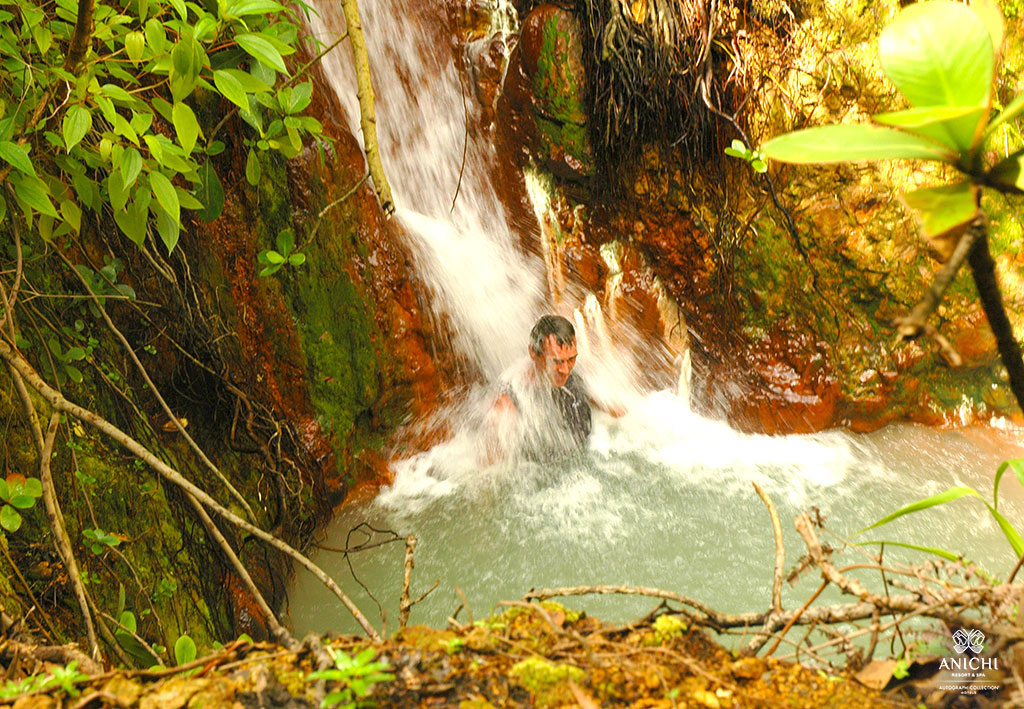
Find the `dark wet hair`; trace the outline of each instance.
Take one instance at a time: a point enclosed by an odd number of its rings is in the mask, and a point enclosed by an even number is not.
[[[544,344],[549,336],[554,335],[557,343],[563,346],[568,346],[575,341],[575,330],[571,322],[562,316],[549,314],[541,317],[532,328],[530,335],[530,349],[537,355],[542,355],[544,350]]]

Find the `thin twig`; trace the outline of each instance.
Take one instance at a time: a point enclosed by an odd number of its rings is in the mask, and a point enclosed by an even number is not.
[[[399,630],[404,629],[407,623],[412,605],[409,594],[411,579],[411,575],[414,564],[414,552],[417,544],[417,540],[415,536],[410,535],[406,540],[403,583],[399,611]]]
[[[192,494],[207,507],[235,526],[257,537],[296,561],[323,582],[353,615],[362,628],[373,641],[380,642],[380,636],[358,608],[341,589],[334,580],[308,558],[277,537],[248,522],[221,505],[207,493],[157,457],[153,453],[101,416],[72,402],[50,386],[34,371],[26,360],[12,349],[6,342],[0,339],[0,357],[13,366],[29,385],[53,406],[55,410],[64,412],[96,429],[112,439],[149,465],[165,479]]]

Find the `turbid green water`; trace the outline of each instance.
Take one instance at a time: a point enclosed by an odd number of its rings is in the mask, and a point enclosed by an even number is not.
[[[757,480],[773,499],[782,517],[788,565],[806,551],[791,522],[800,509],[819,508],[831,530],[845,537],[906,503],[959,484],[970,485],[990,497],[993,474],[1001,459],[1018,454],[1019,432],[984,429],[941,431],[910,425],[892,426],[868,436],[841,432],[777,437],[745,435],[692,414],[676,396],[660,392],[639,400],[622,420],[599,415],[589,451],[580,459],[553,465],[526,463],[481,469],[471,462],[471,441],[462,436],[414,459],[396,463],[396,483],[371,501],[346,507],[331,525],[323,544],[344,548],[349,530],[362,523],[419,538],[412,589],[414,599],[440,578],[440,586],[412,611],[411,622],[442,626],[461,601],[454,588],[460,588],[476,618],[487,614],[500,599],[518,599],[531,588],[594,584],[653,586],[686,594],[722,611],[762,611],[769,607],[775,551],[768,513],[750,483]],[[980,501],[965,499],[899,520],[855,539],[882,539],[949,548],[1004,576],[1014,564],[1010,548]],[[333,596],[305,573],[300,573],[291,590],[291,624],[299,635],[309,630],[360,632]],[[353,571],[384,605],[392,629],[396,627],[405,545],[398,543],[351,555]],[[633,597],[589,596],[565,601],[609,621],[646,614],[657,602]],[[369,617],[380,623],[375,604],[355,582],[341,554],[322,551],[315,560],[336,577]],[[1024,520],[1024,495],[1016,480],[1005,478],[1000,508],[1019,527]],[[784,587],[784,606],[797,607],[821,581],[813,572],[794,588]],[[888,548],[886,558],[925,561],[927,555]],[[358,532],[348,540],[353,545],[367,538]]]

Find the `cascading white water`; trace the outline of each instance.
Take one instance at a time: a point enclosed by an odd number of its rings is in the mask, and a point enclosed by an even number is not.
[[[659,586],[686,593],[726,611],[768,608],[774,551],[770,525],[750,482],[758,480],[775,500],[784,521],[810,505],[822,508],[837,531],[846,535],[912,500],[962,482],[986,492],[999,459],[1015,453],[1012,434],[932,431],[912,426],[892,427],[867,437],[841,432],[779,437],[745,435],[689,411],[687,377],[666,384],[666,391],[639,391],[632,350],[659,350],[659,344],[606,333],[598,299],[569,283],[558,307],[577,318],[581,353],[580,367],[592,388],[627,405],[628,413],[619,420],[597,412],[588,451],[578,458],[543,464],[524,462],[482,466],[473,424],[487,412],[494,390],[477,387],[457,414],[465,422],[452,439],[410,459],[392,462],[396,481],[373,500],[347,506],[332,525],[327,544],[344,547],[348,531],[362,522],[418,537],[413,597],[440,577],[442,586],[414,609],[412,621],[443,625],[463,594],[478,617],[500,598],[516,598],[531,587],[603,583]],[[434,295],[433,307],[448,317],[458,347],[490,382],[526,349],[526,336],[535,317],[549,308],[544,261],[521,253],[490,180],[493,147],[484,139],[471,138],[454,211],[450,208],[458,183],[466,135],[461,80],[446,48],[430,28],[441,9],[406,0],[361,0],[360,6],[374,70],[380,147],[419,271]],[[877,538],[953,547],[998,570],[1012,564],[999,533],[983,506],[964,502],[901,522]],[[357,630],[335,599],[312,578],[300,571],[290,593],[290,620],[296,631]],[[353,556],[359,578],[395,613],[402,574],[402,549],[396,544]],[[358,115],[350,70],[335,51],[326,66],[351,119]],[[649,602],[602,597],[585,601],[588,609],[612,620],[648,610]],[[344,561],[325,552],[318,559],[372,617],[373,602],[352,581]],[[328,42],[344,29],[339,12],[325,4],[314,29]],[[793,560],[801,543],[786,523],[786,545]],[[1006,501],[1006,510],[1021,519],[1020,499]],[[539,219],[543,217],[542,197],[534,196]],[[509,23],[511,10],[495,11]],[[662,362],[663,352],[645,362]]]

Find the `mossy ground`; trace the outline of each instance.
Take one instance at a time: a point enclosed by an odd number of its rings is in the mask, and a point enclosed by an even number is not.
[[[369,700],[381,707],[448,707],[464,709],[495,707],[583,707],[611,706],[645,708],[703,707],[728,709],[743,707],[913,707],[908,700],[864,688],[850,677],[771,659],[739,658],[714,643],[703,632],[675,627],[665,635],[666,622],[612,626],[548,603],[543,613],[515,606],[503,615],[463,627],[439,631],[416,625],[379,645],[378,658],[388,663],[396,680],[377,684]],[[77,688],[82,697],[92,694],[123,707],[187,706],[192,707],[317,706],[323,691],[334,691],[337,686],[320,687],[304,678],[315,669],[312,651],[290,652],[275,646],[242,644],[211,657],[177,677],[117,674],[97,678]],[[48,709],[55,706],[52,694],[29,698],[15,705],[16,709]],[[367,644],[363,638],[343,637],[329,642],[352,655]]]

